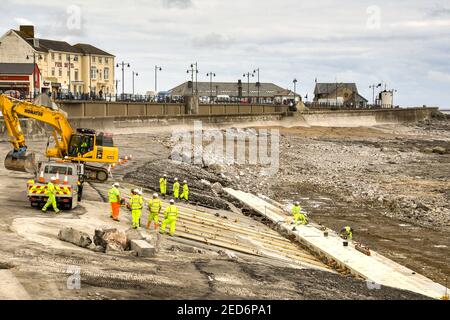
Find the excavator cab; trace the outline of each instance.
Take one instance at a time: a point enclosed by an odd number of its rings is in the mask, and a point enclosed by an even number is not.
[[[81,129],[76,129],[76,133],[72,135],[69,143],[68,156],[69,160],[78,161],[99,162],[106,163],[114,163],[118,161],[118,150],[114,145],[112,135],[102,132],[97,132],[91,129]]]

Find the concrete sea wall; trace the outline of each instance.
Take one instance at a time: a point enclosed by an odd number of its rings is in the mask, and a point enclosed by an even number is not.
[[[87,116],[83,117],[69,116],[70,122],[74,128],[89,128],[121,134],[171,130],[175,127],[184,127],[191,126],[194,121],[201,121],[204,127],[244,126],[251,125],[311,126],[348,127],[369,126],[389,124],[411,123],[430,118],[433,112],[437,112],[438,108],[420,108],[377,110],[324,111],[309,111],[300,113],[278,112],[268,112],[263,108],[256,113],[207,114],[199,115],[188,115],[184,114],[139,116]],[[20,126],[28,139],[40,139],[47,138],[51,132],[50,126],[28,119],[23,119]],[[0,117],[0,141],[9,141],[4,122]]]

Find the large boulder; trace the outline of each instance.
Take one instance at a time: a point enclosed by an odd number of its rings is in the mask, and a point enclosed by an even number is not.
[[[211,188],[213,192],[217,195],[221,193],[223,191],[223,187],[221,183],[219,182],[214,182],[216,183],[212,184]]]
[[[70,227],[67,227],[60,230],[58,235],[58,239],[74,244],[81,247],[86,248],[90,246],[92,242],[92,241],[90,237],[87,233],[74,229]]]
[[[443,147],[437,146],[433,148],[432,151],[433,153],[444,154],[445,154],[447,150]]]
[[[95,229],[94,242],[95,246],[100,246],[108,250],[106,251],[124,251],[127,247],[127,237],[125,233],[121,232],[114,228],[109,229]]]

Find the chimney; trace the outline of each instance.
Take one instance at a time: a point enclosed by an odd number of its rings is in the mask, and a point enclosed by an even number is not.
[[[34,38],[34,26],[32,25],[20,25],[20,32],[24,33],[25,34],[27,38]]]

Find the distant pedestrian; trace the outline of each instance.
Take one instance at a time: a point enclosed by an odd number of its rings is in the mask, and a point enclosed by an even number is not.
[[[146,228],[149,229],[152,221],[154,222],[154,226],[155,230],[157,230],[159,226],[159,215],[161,211],[162,207],[162,203],[160,199],[158,198],[158,194],[154,193],[152,199],[148,201],[150,202],[148,203],[149,213],[148,220]]]
[[[160,178],[159,182],[160,188],[160,193],[165,199],[167,188],[167,175],[165,174]]]
[[[111,218],[116,221],[119,221],[120,204],[121,202],[120,192],[118,188],[120,187],[120,183],[116,182],[112,185],[112,187],[108,192],[108,196],[111,208]]]
[[[184,180],[183,183],[183,191],[180,197],[183,201],[183,199],[187,201],[189,200],[189,188],[187,182],[187,180]]]
[[[140,227],[140,218],[142,210],[143,204],[143,199],[141,195],[141,193],[138,189],[134,189],[133,191],[132,189],[132,195],[130,200],[130,204],[132,212],[132,225],[133,229],[136,229]]]
[[[178,182],[178,178],[174,178],[173,191],[173,196],[175,200],[178,200],[179,199],[180,183]]]
[[[343,239],[352,240],[353,232],[353,231],[352,227],[348,226],[345,226],[341,228],[340,234]]]
[[[169,234],[172,236],[174,235],[176,227],[176,223],[178,216],[178,209],[175,205],[174,203],[175,203],[174,199],[170,199],[170,205],[166,207],[164,214],[164,219],[163,221],[159,232],[164,235],[167,224],[169,224],[170,228]]]

